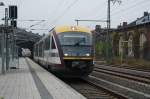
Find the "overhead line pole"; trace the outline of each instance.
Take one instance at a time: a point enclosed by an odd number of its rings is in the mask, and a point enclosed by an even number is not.
[[[108,0],[108,4],[107,13],[107,30],[106,41],[107,45],[106,52],[106,60],[109,61],[109,53],[110,55],[109,51],[109,47],[108,47],[110,43],[110,33],[109,35],[110,31],[110,0]]]
[[[108,45],[106,51],[106,57],[108,62],[110,56],[110,52],[111,52],[113,51],[109,51],[109,47],[108,46],[109,46],[111,46],[110,37],[110,32],[111,24],[110,11],[111,7],[110,9],[110,4],[112,1],[114,5],[117,1],[120,5],[121,1],[122,0],[108,0],[108,4],[107,13],[107,34],[106,39],[107,45]]]

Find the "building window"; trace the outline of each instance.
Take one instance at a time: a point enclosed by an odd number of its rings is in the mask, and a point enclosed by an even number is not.
[[[142,33],[140,36],[140,52],[143,52],[144,44],[147,40],[145,35]]]
[[[123,43],[123,37],[121,36],[119,40],[119,55],[122,55],[123,53],[123,46],[122,41]]]
[[[130,35],[128,41],[128,55],[129,57],[133,57],[134,56],[133,49],[133,37],[134,36]]]

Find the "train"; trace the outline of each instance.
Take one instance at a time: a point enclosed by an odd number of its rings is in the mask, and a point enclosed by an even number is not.
[[[92,72],[94,67],[93,62],[94,55],[93,46],[93,37],[92,33],[89,28],[78,26],[58,26],[50,30],[48,34],[44,36],[41,40],[34,44],[34,55],[33,57],[36,62],[40,63],[43,67],[47,69],[53,73],[57,76],[64,77],[83,77],[87,76]]]
[[[30,57],[31,56],[31,52],[30,49],[26,48],[21,48],[22,51],[21,52],[22,56],[25,57]]]

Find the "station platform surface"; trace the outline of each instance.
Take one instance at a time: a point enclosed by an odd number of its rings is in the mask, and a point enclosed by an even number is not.
[[[28,58],[20,58],[19,61],[19,69],[10,69],[6,74],[2,75],[0,75],[0,99],[87,99],[79,93],[63,82],[50,73]]]

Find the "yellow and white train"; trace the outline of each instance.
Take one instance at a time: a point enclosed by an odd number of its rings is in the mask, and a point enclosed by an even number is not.
[[[57,75],[63,77],[81,77],[89,75],[92,72],[93,68],[93,45],[92,34],[90,30],[86,28],[78,26],[63,26],[59,27],[56,27],[51,30],[50,30],[49,34],[44,37],[38,42],[34,45],[34,60],[39,63],[46,68]]]

